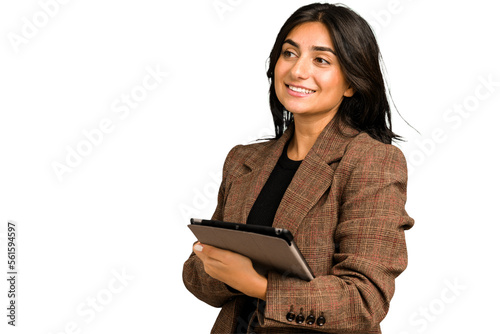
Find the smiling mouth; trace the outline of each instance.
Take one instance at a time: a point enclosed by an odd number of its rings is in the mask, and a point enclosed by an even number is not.
[[[293,91],[296,92],[304,94],[311,94],[315,92],[315,90],[313,90],[297,87],[290,85],[285,84],[287,88],[288,88]]]

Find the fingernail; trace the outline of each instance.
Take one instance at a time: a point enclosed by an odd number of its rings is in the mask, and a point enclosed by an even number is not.
[[[203,250],[203,246],[199,244],[197,244],[194,246],[194,250],[201,252]]]

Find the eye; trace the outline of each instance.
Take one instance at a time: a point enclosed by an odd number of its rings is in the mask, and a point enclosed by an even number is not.
[[[296,56],[292,51],[288,50],[284,50],[282,53],[282,54],[284,57],[285,58],[289,58],[293,56]]]
[[[319,57],[318,57],[314,59],[316,60],[314,61],[316,61],[321,64],[329,65],[331,63],[329,62],[323,58]]]

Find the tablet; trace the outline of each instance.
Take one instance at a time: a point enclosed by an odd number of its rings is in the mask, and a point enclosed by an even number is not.
[[[241,254],[250,258],[257,272],[265,276],[270,270],[286,275],[300,278],[307,281],[314,279],[314,275],[312,271],[293,240],[293,236],[288,230],[284,229],[265,226],[251,225],[191,218],[190,229],[201,243],[228,250]]]

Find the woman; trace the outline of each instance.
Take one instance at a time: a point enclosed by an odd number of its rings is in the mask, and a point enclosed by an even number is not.
[[[312,333],[317,332],[340,333],[380,333],[380,323],[386,315],[394,290],[394,279],[406,268],[407,260],[404,231],[414,224],[405,211],[407,173],[404,155],[390,142],[399,137],[391,131],[391,116],[379,63],[379,50],[374,36],[366,21],[348,8],[329,4],[312,4],[298,9],[281,28],[271,53],[267,75],[270,80],[270,105],[276,127],[276,139],[264,142],[233,148],[226,158],[217,206],[212,219],[240,223],[269,225],[288,229],[293,233],[296,243],[317,278],[309,282],[274,272],[262,277],[253,269],[251,260],[239,254],[198,243],[193,246],[193,253],[184,265],[183,277],[186,287],[196,296],[210,305],[222,308],[211,333]]]

